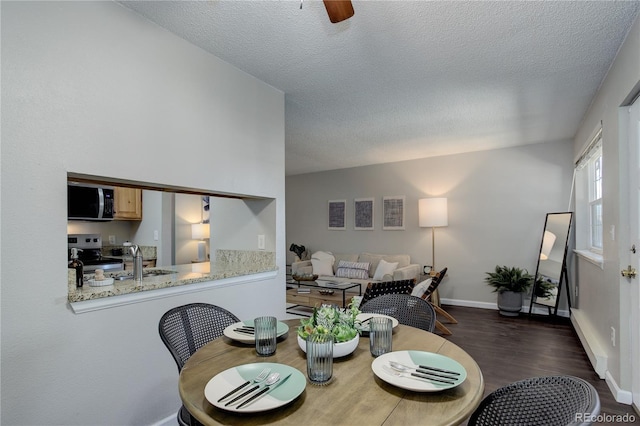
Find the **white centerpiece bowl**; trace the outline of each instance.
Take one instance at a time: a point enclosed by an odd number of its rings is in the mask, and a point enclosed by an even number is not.
[[[346,356],[354,352],[359,342],[359,333],[354,338],[346,342],[334,343],[333,352],[333,358],[338,358]],[[306,353],[306,341],[297,334],[297,340],[299,345],[302,350]]]

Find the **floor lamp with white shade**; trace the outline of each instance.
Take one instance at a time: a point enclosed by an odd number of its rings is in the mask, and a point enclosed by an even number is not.
[[[448,226],[448,215],[447,198],[425,198],[419,200],[419,227],[432,227],[432,253],[431,274],[435,274],[435,228]]]

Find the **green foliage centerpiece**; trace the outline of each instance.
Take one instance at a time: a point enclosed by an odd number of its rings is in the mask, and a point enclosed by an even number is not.
[[[335,306],[324,305],[319,308],[314,308],[313,315],[309,318],[303,318],[297,331],[299,336],[304,340],[311,334],[333,334],[336,343],[346,342],[353,339],[358,335],[358,331],[356,327],[356,317],[360,312],[352,299],[347,308],[343,310],[339,309]]]

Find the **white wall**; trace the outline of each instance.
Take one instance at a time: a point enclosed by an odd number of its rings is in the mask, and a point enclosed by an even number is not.
[[[213,255],[217,249],[238,250],[258,250],[258,234],[265,235],[265,250],[272,252],[276,250],[275,230],[273,226],[276,214],[275,203],[271,199],[261,200],[244,200],[224,198],[213,198],[210,207],[211,219],[211,248]]]
[[[287,250],[291,243],[302,244],[312,251],[325,250],[341,253],[369,251],[379,253],[409,253],[413,263],[431,264],[431,229],[418,227],[418,198],[448,197],[449,226],[436,229],[436,268],[449,267],[448,275],[440,289],[440,296],[456,303],[478,306],[495,306],[496,296],[484,282],[485,272],[493,270],[496,265],[520,266],[534,272],[547,212],[566,211],[569,202],[572,172],[572,144],[566,141],[408,161],[286,177],[287,238]],[[406,229],[402,231],[382,231],[382,197],[388,195],[406,195]],[[353,199],[362,197],[375,197],[374,231],[353,231]],[[327,231],[327,200],[347,199],[347,231]]]
[[[68,172],[117,177],[129,180],[275,198],[276,209],[275,251],[280,271],[284,271],[284,98],[283,94],[157,27],[114,2],[5,2],[0,3],[2,40],[1,277],[1,425],[148,425],[173,414],[179,407],[177,367],[157,334],[159,316],[172,307],[197,300],[221,305],[243,318],[264,314],[284,315],[284,272],[275,279],[75,315],[67,305],[66,214],[66,181]],[[252,299],[237,296],[252,293]]]
[[[163,193],[158,191],[154,191],[142,190],[143,221],[133,221],[132,228],[134,231],[130,241],[143,246],[156,246],[157,257],[157,265],[163,265],[172,264],[162,257],[164,240],[167,236],[163,235],[163,222],[168,219],[164,217],[162,207],[162,199]],[[158,240],[154,239],[154,232],[158,233]]]
[[[623,106],[631,101],[630,95],[640,90],[640,20],[636,20],[628,35],[581,125],[574,140],[573,152],[576,158],[585,147],[597,126],[602,122],[603,158],[603,206],[604,238],[604,268],[599,268],[583,259],[578,260],[581,317],[587,318],[588,323],[583,327],[594,330],[593,340],[601,345],[606,353],[609,379],[615,381],[619,388],[629,390],[631,386],[631,360],[629,356],[629,320],[631,312],[629,290],[630,285],[638,285],[637,280],[630,282],[622,278],[620,273],[629,263],[629,231],[627,173],[627,142],[623,122]],[[616,347],[612,345],[610,338],[611,326],[617,329]],[[616,240],[612,239],[609,230],[615,226]]]
[[[176,264],[189,264],[193,260],[198,258],[198,241],[192,239],[191,228],[191,224],[197,223],[201,221],[202,213],[202,197],[198,195],[186,194],[175,194],[175,260]]]

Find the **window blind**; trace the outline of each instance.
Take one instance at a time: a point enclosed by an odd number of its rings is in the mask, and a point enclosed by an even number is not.
[[[580,170],[586,165],[591,157],[598,149],[602,147],[602,127],[600,126],[597,131],[595,135],[575,163],[575,169]]]

